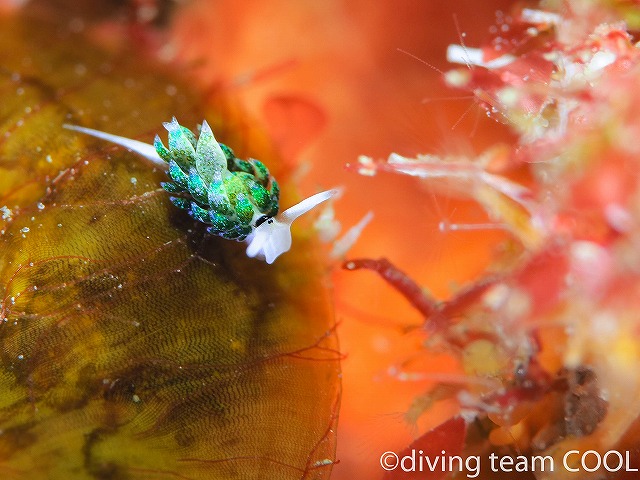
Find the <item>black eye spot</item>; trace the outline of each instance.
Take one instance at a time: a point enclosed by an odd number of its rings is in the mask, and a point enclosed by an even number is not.
[[[266,221],[269,221],[269,223],[272,223],[271,217],[267,216],[268,215],[264,215],[262,216],[256,220],[255,224],[255,228],[259,227],[262,224]]]
[[[269,218],[267,222],[268,224],[272,224],[273,222],[273,218]]]

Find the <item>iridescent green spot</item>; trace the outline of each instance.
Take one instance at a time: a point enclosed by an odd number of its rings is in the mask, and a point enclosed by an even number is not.
[[[177,207],[182,209],[189,210],[190,206],[190,202],[184,198],[178,197],[170,197],[170,201]]]
[[[186,173],[182,169],[175,160],[170,160],[169,163],[169,172],[168,170],[169,175],[172,179],[177,184],[184,189],[188,189],[188,177]]]
[[[254,211],[254,207],[249,199],[243,194],[239,194],[236,199],[236,214],[240,222],[244,225],[250,225],[253,215]]]
[[[154,147],[159,156],[164,160],[169,163],[170,163],[172,157],[169,151],[163,144],[159,136],[157,135],[156,134],[154,141]]]
[[[271,197],[268,191],[263,186],[252,180],[247,182],[247,183],[250,190],[256,207],[257,207],[261,210],[267,209],[270,205],[272,201]]]
[[[212,227],[222,232],[228,231],[232,229],[236,223],[236,220],[224,215],[218,213],[213,211],[209,211],[210,217],[208,222],[205,221],[204,223],[211,223]]]
[[[166,191],[170,193],[180,193],[184,192],[185,189],[179,186],[178,184],[170,182],[161,182],[161,187]]]
[[[254,169],[254,175],[257,181],[261,183],[266,186],[268,182],[269,178],[269,171],[265,165],[261,162],[252,158],[250,161]]]
[[[217,142],[207,122],[203,122],[198,139],[192,132],[178,124],[175,117],[172,121],[164,124],[169,133],[168,150],[157,137],[154,146],[159,156],[169,163],[169,175],[175,184],[168,183],[162,188],[173,193],[177,193],[182,196],[172,198],[174,204],[189,211],[193,218],[210,225],[208,232],[230,239],[243,240],[253,231],[252,219],[261,216],[275,216],[278,212],[279,188],[266,166],[258,160],[243,160],[236,158],[231,148]]]
[[[195,202],[191,202],[190,210],[189,212],[192,217],[197,220],[204,223],[209,223],[209,211],[201,207]]]
[[[207,190],[205,185],[202,180],[195,168],[191,168],[188,179],[188,188],[189,192],[193,198],[202,204],[206,204],[208,200]]]
[[[234,165],[233,166],[232,170],[240,172],[245,172],[253,176],[254,170],[250,162],[245,160],[235,159],[232,165]]]

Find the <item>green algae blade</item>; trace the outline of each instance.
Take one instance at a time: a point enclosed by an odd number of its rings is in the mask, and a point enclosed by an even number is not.
[[[61,31],[58,26],[18,17],[0,20],[0,56],[4,61],[0,77],[0,312],[0,474],[1,478],[146,479],[271,479],[328,478],[334,458],[334,434],[339,394],[339,357],[328,296],[308,238],[296,238],[296,249],[273,265],[245,257],[245,244],[209,237],[202,227],[173,205],[159,183],[167,180],[166,174],[124,149],[61,128],[70,121],[149,142],[173,114],[192,127],[212,112],[203,112],[188,94],[167,94],[179,82],[137,58],[111,58],[81,38]]]

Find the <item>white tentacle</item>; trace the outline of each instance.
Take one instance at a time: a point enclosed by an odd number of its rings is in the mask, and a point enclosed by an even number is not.
[[[291,248],[292,240],[290,229],[292,224],[297,218],[338,193],[338,189],[333,189],[318,193],[307,198],[286,210],[277,216],[266,221],[256,228],[251,235],[247,238],[248,246],[246,252],[247,256],[263,258],[269,264],[273,263],[277,257]]]
[[[155,164],[165,169],[167,168],[167,163],[158,155],[154,146],[143,142],[115,135],[85,127],[67,124],[63,124],[63,127],[67,129],[77,131],[104,140],[120,145],[138,154],[151,161]]]

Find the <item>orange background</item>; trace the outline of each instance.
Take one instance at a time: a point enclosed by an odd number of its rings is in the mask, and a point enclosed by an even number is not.
[[[438,231],[438,222],[485,223],[484,213],[470,203],[449,199],[411,178],[384,174],[366,178],[344,167],[362,154],[381,159],[394,152],[409,156],[424,152],[448,155],[478,153],[499,139],[509,141],[505,128],[487,119],[470,98],[450,99],[469,95],[447,89],[439,73],[399,50],[405,50],[443,71],[452,67],[445,60],[446,45],[460,42],[456,18],[467,45],[478,46],[486,39],[498,9],[508,12],[511,1],[355,1],[297,2],[281,0],[241,2],[200,0],[182,10],[174,26],[171,48],[182,64],[194,68],[204,88],[221,89],[240,100],[249,114],[265,127],[290,165],[298,165],[300,191],[305,196],[336,185],[346,186],[345,194],[336,204],[336,213],[345,230],[372,209],[376,216],[347,257],[386,257],[439,298],[447,298],[452,285],[464,283],[481,274],[500,237],[489,231],[448,233]],[[378,456],[386,450],[399,451],[424,429],[434,426],[455,408],[451,405],[439,405],[415,427],[402,418],[415,396],[428,390],[428,381],[402,381],[389,374],[389,368],[420,355],[418,369],[439,374],[457,371],[451,360],[424,352],[421,335],[406,333],[406,327],[420,325],[421,319],[408,303],[372,272],[343,272],[336,263],[333,275],[341,348],[346,357],[343,363],[343,396],[338,435],[338,464],[334,468],[334,479],[381,478]]]

